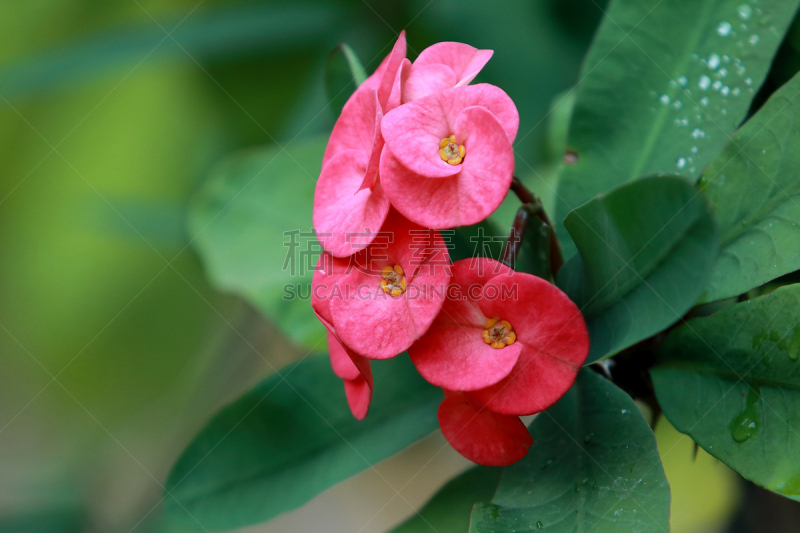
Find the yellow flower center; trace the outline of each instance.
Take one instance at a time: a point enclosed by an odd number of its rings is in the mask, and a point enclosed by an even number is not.
[[[515,342],[516,336],[510,323],[504,320],[500,320],[496,317],[488,320],[485,325],[485,328],[482,334],[483,340],[493,348],[498,349],[502,348]]]
[[[393,296],[399,296],[403,294],[407,287],[407,282],[402,267],[396,264],[394,267],[390,266],[383,267],[382,272],[382,278],[380,285],[384,292]]]
[[[464,146],[457,143],[454,135],[452,135],[443,139],[440,144],[439,154],[442,160],[452,165],[456,165],[461,163],[466,153]]]

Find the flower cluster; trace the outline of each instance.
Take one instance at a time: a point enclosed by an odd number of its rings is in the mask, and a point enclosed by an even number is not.
[[[588,353],[588,332],[579,310],[561,291],[543,279],[513,270],[490,258],[452,262],[439,230],[481,222],[499,206],[510,189],[514,168],[513,144],[520,123],[516,107],[505,91],[488,84],[469,85],[493,54],[461,43],[439,43],[424,50],[412,64],[406,57],[405,34],[401,34],[389,55],[348,100],[330,136],[314,197],[314,226],[323,248],[312,284],[312,307],[328,330],[329,352],[334,373],[343,380],[350,409],[358,420],[366,417],[374,389],[370,361],[391,358],[407,351],[422,376],[445,392],[438,414],[444,437],[465,457],[485,465],[507,465],[524,457],[533,440],[519,417],[543,411],[567,392]]]

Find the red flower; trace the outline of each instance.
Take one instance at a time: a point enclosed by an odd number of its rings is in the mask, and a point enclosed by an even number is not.
[[[449,394],[439,411],[440,424],[449,442],[466,457],[481,464],[498,464],[519,452],[519,448],[509,447],[511,442],[520,443],[515,417],[537,413],[551,407],[571,386],[589,352],[589,336],[583,317],[575,304],[560,290],[543,279],[527,274],[515,272],[492,259],[466,259],[453,264],[452,284],[442,310],[427,332],[409,350],[412,360],[426,380],[448,391],[466,392],[458,404]],[[474,411],[475,421],[464,420],[467,407]],[[467,424],[465,431],[458,431],[458,424]]]

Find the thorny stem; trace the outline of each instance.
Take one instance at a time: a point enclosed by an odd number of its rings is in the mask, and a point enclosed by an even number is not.
[[[523,204],[531,204],[540,203],[533,193],[514,175],[511,185],[510,189],[514,192]]]
[[[518,211],[511,229],[508,241],[503,253],[502,262],[509,266],[514,264],[522,242],[528,220],[531,215],[537,216],[548,229],[549,243],[550,271],[554,279],[564,262],[559,242],[552,223],[547,216],[540,199],[535,196],[515,175],[510,188],[524,205]]]

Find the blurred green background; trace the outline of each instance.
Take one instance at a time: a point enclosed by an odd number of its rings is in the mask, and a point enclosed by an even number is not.
[[[185,225],[185,205],[215,163],[234,150],[250,146],[283,145],[330,130],[335,119],[324,91],[324,65],[329,52],[341,41],[350,44],[370,72],[379,64],[401,29],[407,29],[410,59],[435,41],[456,40],[496,52],[478,80],[498,84],[515,100],[521,115],[521,134],[515,147],[520,173],[547,172],[560,157],[548,136],[550,106],[578,80],[579,67],[605,4],[591,0],[549,0],[488,2],[447,0],[290,2],[213,0],[4,0],[0,5],[0,365],[0,532],[178,532],[163,519],[160,502],[166,473],[180,451],[211,414],[277,368],[304,354],[248,305],[209,286]],[[392,459],[330,490],[304,508],[247,531],[382,532],[413,512],[445,480],[467,466],[455,453],[439,455],[435,463],[419,471],[445,443],[438,433]],[[673,531],[723,531],[739,497],[739,481],[721,465],[702,453],[695,463],[691,442],[663,424],[659,428],[659,443],[673,489]],[[797,69],[797,52],[786,46],[774,77],[780,81]],[[552,198],[552,189],[543,183],[539,194]]]

